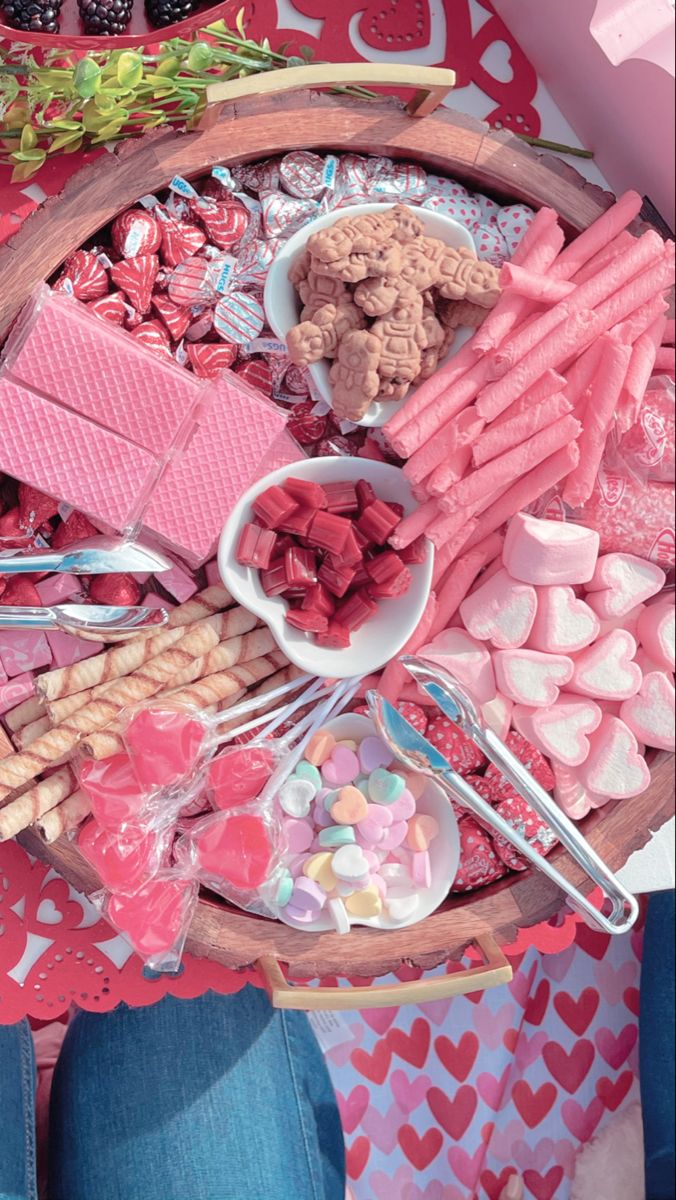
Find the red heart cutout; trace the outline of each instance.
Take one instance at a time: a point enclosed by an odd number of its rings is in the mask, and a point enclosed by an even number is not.
[[[350,1057],[352,1064],[357,1071],[372,1082],[378,1084],[382,1084],[387,1076],[390,1066],[392,1052],[386,1040],[384,1039],[376,1043],[371,1054],[360,1048],[353,1051]]]
[[[453,1100],[437,1087],[431,1087],[427,1093],[427,1102],[432,1114],[438,1123],[454,1141],[459,1142],[467,1131],[475,1114],[478,1104],[478,1098],[475,1089],[467,1084],[459,1088]]]
[[[523,1178],[525,1183],[528,1188],[538,1200],[552,1200],[564,1176],[564,1168],[559,1166],[553,1166],[545,1176],[531,1169],[525,1170]]]
[[[593,1064],[595,1056],[594,1046],[590,1040],[583,1040],[576,1043],[569,1055],[559,1043],[549,1041],[543,1049],[543,1058],[548,1069],[553,1078],[570,1094],[574,1095],[588,1074]]]
[[[429,1022],[422,1018],[417,1018],[412,1024],[410,1035],[399,1029],[391,1029],[387,1035],[387,1040],[392,1052],[419,1069],[423,1068],[428,1055],[431,1037]]]
[[[371,1144],[366,1136],[360,1136],[355,1141],[346,1151],[346,1163],[347,1175],[354,1180],[358,1180],[362,1174],[367,1164],[371,1150]]]
[[[625,1005],[632,1014],[638,1017],[640,1012],[640,990],[634,987],[630,987],[625,990],[623,997]]]
[[[558,1093],[557,1089],[553,1084],[545,1083],[535,1092],[525,1080],[518,1080],[512,1090],[512,1097],[518,1112],[529,1128],[533,1129],[542,1122],[551,1110],[557,1098]]]
[[[634,1081],[633,1071],[627,1070],[614,1082],[605,1077],[598,1080],[596,1086],[597,1095],[609,1111],[614,1112],[619,1108],[630,1090]]]
[[[579,1037],[586,1032],[594,1018],[599,1007],[600,997],[598,990],[588,987],[581,994],[577,1001],[568,992],[558,992],[554,999],[554,1006],[557,1012],[569,1029]]]
[[[398,1130],[398,1141],[404,1153],[416,1170],[423,1171],[436,1158],[443,1144],[443,1137],[439,1129],[433,1127],[427,1130],[421,1137],[410,1124],[405,1124]]]
[[[359,24],[359,33],[366,43],[375,49],[391,53],[397,50],[421,50],[428,46],[431,35],[429,9],[428,4],[412,3],[403,4],[396,0],[378,0],[364,12]]]
[[[612,935],[608,934],[592,929],[582,921],[577,928],[575,939],[576,944],[580,946],[588,955],[598,961],[603,959],[609,946]]]
[[[445,1069],[456,1079],[460,1082],[464,1082],[469,1076],[476,1060],[479,1050],[479,1039],[473,1032],[465,1032],[457,1044],[444,1035],[437,1037],[434,1044],[436,1052]]]
[[[524,1013],[524,1020],[528,1023],[534,1026],[539,1026],[543,1021],[549,1002],[551,991],[550,985],[548,980],[542,979],[535,993],[529,999],[526,1005]]]
[[[480,1181],[490,1200],[500,1200],[501,1195],[510,1177],[518,1173],[512,1166],[504,1167],[499,1176],[497,1177],[493,1171],[487,1169],[482,1172]]]

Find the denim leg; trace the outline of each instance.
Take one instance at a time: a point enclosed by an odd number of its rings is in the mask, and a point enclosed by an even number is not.
[[[27,1021],[17,1025],[0,1027],[0,1200],[37,1200],[35,1135],[35,1064],[32,1038]]]
[[[50,1200],[345,1200],[344,1148],[340,1118],[323,1058],[304,1014],[275,1011],[262,991],[248,986],[236,996],[208,995],[188,1002],[168,998],[144,1010],[121,1007],[109,1014],[79,1013],[70,1027],[55,1075],[52,1096],[50,1154]]]
[[[646,1165],[646,1200],[673,1200],[676,1195],[676,1177],[674,1143],[674,1104],[675,1070],[674,1027],[675,1016],[674,959],[674,891],[651,895],[645,930],[641,985],[640,1032],[640,1066]]]

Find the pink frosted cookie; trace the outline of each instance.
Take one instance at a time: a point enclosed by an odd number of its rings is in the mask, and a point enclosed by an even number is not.
[[[613,799],[629,798],[640,794],[649,786],[651,777],[646,763],[639,751],[638,743],[634,734],[620,718],[605,715],[598,729],[590,738],[591,747],[589,756],[584,764],[578,769],[581,783],[594,793]]]
[[[573,673],[573,661],[566,656],[552,655],[530,650],[518,649],[497,651],[492,658],[499,692],[518,703],[530,707],[550,706],[557,701],[561,689],[571,680]]]
[[[637,648],[636,640],[624,630],[617,629],[602,637],[592,646],[580,653],[575,659],[573,676],[568,690],[597,700],[622,701],[636,694],[641,686],[642,671],[634,659]]]
[[[672,682],[664,672],[652,672],[644,677],[640,690],[636,695],[624,702],[621,708],[621,718],[641,742],[653,747],[673,752],[676,748],[675,723],[675,690]]]
[[[650,658],[667,670],[673,672],[676,665],[675,657],[676,627],[676,610],[670,600],[667,599],[644,608],[640,614],[637,627],[639,640],[643,649]]]
[[[549,708],[532,710],[517,705],[513,711],[512,720],[516,729],[546,755],[564,765],[575,767],[586,761],[590,751],[589,735],[599,727],[603,715],[600,707],[592,701],[564,694]]]
[[[538,609],[528,643],[529,648],[552,653],[565,654],[575,653],[589,646],[599,636],[600,624],[598,617],[584,601],[577,598],[572,587],[561,585],[538,588],[537,595]]]
[[[666,579],[664,571],[654,563],[630,554],[612,553],[600,558],[588,587],[587,601],[601,619],[611,619],[629,614],[635,607],[658,593],[664,586]]]
[[[492,701],[496,695],[496,686],[491,656],[487,648],[465,631],[461,629],[453,628],[444,631],[419,651],[421,657],[443,667],[462,684],[467,687],[479,705]]]
[[[586,583],[592,578],[596,567],[600,538],[595,531],[573,524],[539,519],[522,512],[512,519],[508,528],[503,550],[503,563],[513,577],[527,583],[547,586],[559,584],[570,585]]]
[[[535,589],[527,584],[520,583],[511,578],[507,570],[501,570],[467,597],[460,606],[460,614],[465,625],[472,636],[480,640],[490,640],[497,649],[513,649],[523,646],[531,632],[537,609],[537,600]]]

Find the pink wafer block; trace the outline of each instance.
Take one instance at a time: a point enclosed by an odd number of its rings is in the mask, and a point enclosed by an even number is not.
[[[601,557],[589,583],[587,601],[600,618],[607,619],[624,616],[637,606],[658,593],[664,586],[666,579],[664,571],[656,564],[631,554],[613,553]]]
[[[95,655],[103,649],[103,643],[85,640],[73,636],[60,631],[48,632],[47,637],[50,647],[54,666],[59,667],[69,666]]]
[[[167,546],[175,550],[192,566],[199,565],[212,554],[218,537],[237,500],[256,478],[262,459],[285,429],[287,416],[227,370],[219,377],[216,394],[204,424],[198,427],[191,441],[182,454],[170,464],[155,490],[144,516],[145,527]]]
[[[637,627],[638,637],[645,652],[666,670],[673,672],[676,666],[676,610],[670,600],[665,600],[642,609],[638,619]]]
[[[481,706],[482,717],[486,725],[496,733],[499,738],[504,741],[510,731],[512,714],[514,705],[512,701],[498,693],[493,700]]]
[[[50,648],[44,633],[31,630],[0,630],[0,659],[7,677],[14,677],[26,672],[48,666],[52,660]]]
[[[496,689],[494,672],[491,657],[486,647],[462,629],[452,628],[441,633],[418,651],[420,657],[440,665],[469,690],[477,703],[483,705],[495,699]]]
[[[25,673],[6,682],[0,683],[0,717],[35,694],[34,679],[32,673]]]
[[[673,681],[663,672],[652,672],[644,676],[639,692],[621,705],[620,717],[639,740],[650,746],[672,752],[676,749],[675,724],[675,691]]]
[[[580,526],[555,521],[541,520],[521,511],[512,519],[508,528],[503,551],[503,564],[514,578],[527,583],[542,585],[573,585],[586,583],[591,580],[596,568],[600,539],[595,531]]]
[[[498,691],[517,703],[530,707],[543,707],[555,704],[562,689],[570,682],[573,674],[573,661],[566,656],[547,654],[525,649],[499,650],[492,656]]]
[[[593,610],[582,600],[578,599],[572,587],[561,585],[537,588],[537,612],[528,642],[529,648],[565,655],[575,653],[590,645],[599,636],[600,622]]]
[[[285,428],[272,443],[260,462],[254,478],[259,479],[272,472],[286,466],[305,460],[307,456],[299,445]]]
[[[511,718],[516,729],[546,755],[567,766],[576,767],[586,761],[590,751],[589,735],[597,730],[603,715],[601,708],[592,701],[564,694],[548,709],[529,709],[516,705]]]
[[[641,685],[642,673],[634,659],[637,648],[636,640],[625,630],[617,629],[604,636],[591,646],[577,655],[574,661],[574,672],[568,690],[597,700],[624,701],[637,693]]]
[[[64,573],[62,574],[55,574],[38,582],[36,588],[42,603],[47,606],[61,603],[81,594],[82,580],[75,576]]]
[[[640,794],[649,786],[651,777],[645,760],[639,751],[637,739],[622,719],[605,714],[600,725],[590,739],[590,753],[586,761],[578,770],[581,782],[587,788],[598,795],[614,799],[629,798]]]
[[[531,633],[537,610],[537,599],[535,589],[512,578],[507,570],[502,569],[468,596],[460,605],[460,614],[465,625],[472,636],[480,640],[488,640],[499,649],[513,649],[523,646]]]

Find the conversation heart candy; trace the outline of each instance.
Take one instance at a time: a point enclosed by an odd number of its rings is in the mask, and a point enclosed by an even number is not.
[[[420,657],[440,665],[469,690],[477,703],[482,704],[492,701],[496,694],[495,678],[490,653],[486,646],[462,629],[453,628],[445,630],[418,652]]]
[[[293,854],[301,854],[311,847],[313,839],[313,830],[311,825],[308,821],[292,818],[283,822],[283,833],[286,840],[288,851]]]
[[[430,856],[427,850],[413,852],[411,870],[413,881],[418,887],[429,888],[432,882],[432,869]]]
[[[322,778],[320,773],[316,766],[306,761],[301,761],[296,767],[294,773],[297,778],[305,779],[312,783],[315,788],[315,794],[322,788]]]
[[[639,604],[654,596],[663,588],[666,578],[664,571],[654,563],[633,555],[618,552],[605,555],[599,559],[592,579],[588,584],[587,601],[600,618],[607,619],[624,616]]]
[[[537,599],[535,590],[530,584],[518,581],[511,577],[507,570],[501,570],[468,596],[460,605],[460,616],[470,634],[478,640],[489,640],[497,649],[514,649],[524,645],[532,629],[537,609]]]
[[[254,813],[235,813],[208,818],[193,835],[199,868],[215,880],[223,880],[228,884],[240,890],[250,890],[261,886],[267,877],[273,855],[273,847],[269,833],[264,821]]]
[[[388,895],[386,902],[387,912],[391,921],[398,923],[402,923],[410,919],[418,910],[420,903],[420,898],[415,892],[407,895]]]
[[[320,912],[326,901],[326,893],[317,882],[302,875],[295,882],[290,902],[293,907],[310,912],[315,916]]]
[[[407,820],[416,812],[416,801],[409,789],[405,788],[395,802],[387,807],[387,811],[390,813],[393,823]]]
[[[638,637],[643,648],[649,657],[664,669],[673,672],[676,666],[676,609],[669,599],[645,607],[640,614],[637,627]]]
[[[350,784],[358,777],[360,768],[359,759],[356,753],[347,747],[336,745],[331,754],[322,764],[321,771],[324,782],[332,787],[341,787]]]
[[[302,868],[303,874],[317,882],[327,893],[333,890],[337,881],[333,868],[333,852],[325,851],[314,855],[305,861]]]
[[[405,821],[394,821],[385,831],[378,845],[379,850],[391,851],[396,849],[404,843],[408,832],[408,823]]]
[[[336,878],[351,884],[367,877],[369,873],[368,863],[364,855],[362,848],[356,845],[349,846],[345,845],[338,848],[333,855],[332,869]]]
[[[640,753],[636,737],[622,719],[605,714],[597,730],[590,738],[590,753],[586,761],[578,770],[583,785],[595,793],[613,799],[629,798],[641,794],[650,784],[650,772],[644,759]]]
[[[330,816],[336,823],[353,825],[367,817],[368,805],[366,798],[358,788],[349,785],[339,790],[337,798],[331,807]]]
[[[642,678],[641,670],[634,660],[637,647],[634,638],[624,630],[618,629],[607,634],[577,656],[574,661],[573,675],[568,687],[568,691],[588,696],[594,699],[615,701],[628,699],[639,690]]]
[[[590,748],[588,735],[596,730],[601,722],[602,712],[599,706],[592,701],[562,694],[557,702],[548,708],[538,709],[526,709],[521,706],[514,707],[512,719],[517,730],[543,752],[559,762],[572,767],[580,765],[588,756]]]
[[[379,768],[386,768],[390,766],[394,758],[393,753],[380,737],[374,736],[367,736],[361,743],[358,750],[358,755],[362,771],[367,775]]]
[[[382,898],[376,886],[371,884],[365,888],[354,892],[345,899],[345,907],[351,915],[363,918],[370,918],[379,916],[383,908]]]
[[[405,787],[405,782],[402,777],[379,766],[369,774],[368,787],[369,799],[376,804],[391,805],[400,797]]]
[[[494,655],[494,667],[499,691],[516,702],[532,708],[553,705],[559,697],[560,690],[569,683],[573,675],[573,661],[565,656],[549,654],[523,649],[497,651]]]
[[[342,900],[338,897],[331,897],[328,901],[327,907],[334,927],[337,933],[343,935],[349,933],[350,929],[350,920]]]
[[[427,851],[430,844],[438,834],[439,829],[438,822],[430,815],[421,813],[413,816],[408,823],[406,842],[416,852]]]
[[[310,781],[292,775],[282,786],[278,794],[279,803],[284,812],[295,818],[302,818],[308,816],[316,791],[314,784]]]
[[[593,610],[584,601],[577,598],[572,587],[558,585],[537,588],[537,612],[528,641],[528,647],[536,650],[567,655],[584,649],[598,637],[600,630],[600,622]]]
[[[170,788],[185,778],[195,766],[206,737],[205,726],[183,709],[166,706],[155,705],[139,711],[131,720],[125,732],[124,739],[132,757],[135,772],[142,786],[149,791],[159,788]]]
[[[315,766],[320,767],[331,754],[336,744],[336,740],[332,734],[325,730],[319,730],[312,736],[305,749],[304,756],[307,761]]]
[[[337,848],[347,846],[356,842],[355,828],[346,825],[340,826],[333,825],[321,829],[318,838],[319,845],[323,848]]]
[[[134,822],[146,805],[146,795],[137,777],[130,757],[125,752],[100,760],[85,758],[80,767],[80,785],[90,798],[93,814],[100,826],[114,832],[128,822]]]
[[[357,826],[357,831],[368,845],[376,845],[381,842],[387,828],[391,826],[393,822],[392,814],[389,807],[375,803],[367,805],[367,813]]]
[[[673,752],[676,748],[675,727],[675,691],[672,681],[664,672],[652,672],[644,676],[639,692],[621,705],[620,717],[639,740],[650,746]]]
[[[573,585],[586,583],[592,579],[596,566],[600,541],[599,535],[594,531],[575,524],[539,519],[522,512],[510,520],[503,549],[503,563],[512,577],[527,583],[539,585]]]

